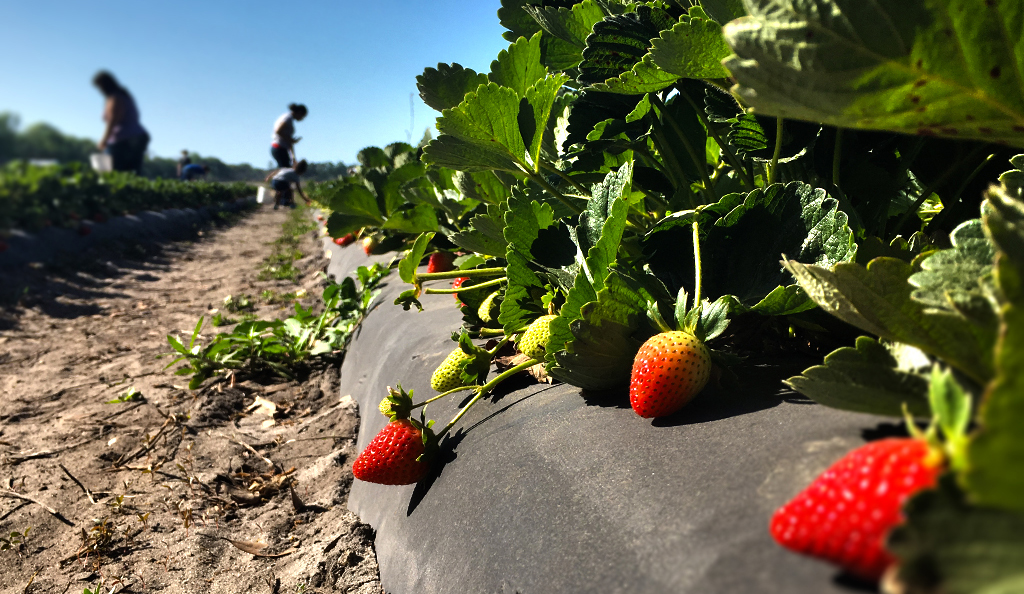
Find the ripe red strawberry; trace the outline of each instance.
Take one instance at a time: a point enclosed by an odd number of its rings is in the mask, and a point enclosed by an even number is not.
[[[428,262],[427,272],[430,273],[445,272],[453,270],[454,253],[441,251],[430,255]]]
[[[655,335],[644,343],[635,357],[631,375],[630,390],[631,406],[638,415],[645,418],[659,417],[669,415],[680,409],[702,390],[709,380],[712,365],[709,352],[702,342],[690,333],[679,331],[670,331]]]
[[[372,235],[364,238],[362,242],[363,246],[364,253],[367,255],[371,255],[375,253],[380,244],[380,239],[377,235]]]
[[[458,277],[453,280],[452,285],[452,289],[460,289],[464,282],[469,281],[469,277]],[[458,303],[460,301],[457,294],[453,296]]]
[[[351,244],[355,241],[356,237],[353,233],[348,233],[341,237],[336,239],[334,242],[341,246],[347,246]]]
[[[770,531],[776,541],[788,549],[832,562],[852,573],[869,580],[878,580],[895,559],[882,547],[890,530],[902,521],[901,508],[906,499],[917,491],[934,486],[942,469],[941,456],[934,456],[926,441],[918,438],[889,438],[864,445],[852,451],[829,468],[791,501],[776,511],[771,520]]]
[[[427,451],[424,436],[428,442],[433,436],[429,428],[425,428],[418,422],[411,419],[401,419],[389,422],[373,439],[353,464],[353,473],[356,478],[368,482],[389,485],[402,485],[416,483],[424,477],[430,468],[430,461],[426,459],[416,460]]]
[[[321,221],[321,223],[324,219],[324,217],[323,216],[318,214],[316,217],[317,221]]]

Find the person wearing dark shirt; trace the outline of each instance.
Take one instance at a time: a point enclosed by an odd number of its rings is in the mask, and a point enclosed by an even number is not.
[[[112,166],[115,171],[129,171],[140,173],[145,152],[150,140],[149,134],[141,125],[138,109],[133,98],[127,90],[108,71],[100,71],[93,77],[93,83],[105,97],[103,118],[107,125],[97,147],[111,156]]]
[[[293,145],[302,139],[294,136],[295,132],[294,121],[300,121],[306,117],[308,111],[305,105],[291,103],[289,107],[289,111],[282,115],[275,121],[272,138],[271,154],[280,168],[291,168],[296,161]]]
[[[209,172],[209,166],[190,163],[182,167],[180,179],[183,181],[189,181],[203,177]]]
[[[187,150],[181,150],[182,155],[177,162],[177,176],[181,178],[184,167],[192,163],[192,162]]]

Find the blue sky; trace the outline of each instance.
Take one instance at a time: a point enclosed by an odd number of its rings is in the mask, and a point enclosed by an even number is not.
[[[107,1],[92,2],[38,0],[6,3],[3,10],[4,80],[0,88],[0,110],[19,113],[23,126],[46,120],[69,134],[96,139],[102,134],[102,97],[89,82],[97,69],[110,69],[135,97],[152,140],[149,151],[157,156],[175,156],[184,148],[233,163],[247,162],[259,167],[267,166],[272,123],[292,101],[309,106],[309,116],[297,125],[299,159],[353,163],[360,148],[406,140],[410,124],[410,93],[414,93],[414,144],[439,114],[423,104],[416,93],[415,76],[439,62],[456,62],[485,73],[500,50],[507,47],[496,15],[500,0],[389,0],[281,2]]]

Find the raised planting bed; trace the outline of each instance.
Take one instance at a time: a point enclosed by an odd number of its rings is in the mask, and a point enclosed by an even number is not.
[[[772,511],[799,491],[829,464],[863,441],[886,433],[885,419],[826,408],[785,390],[779,380],[807,366],[807,361],[758,363],[741,370],[743,390],[707,389],[678,414],[652,422],[639,418],[630,408],[626,391],[589,394],[566,384],[547,385],[513,380],[471,409],[441,450],[441,464],[422,483],[398,488],[355,481],[348,507],[377,530],[376,544],[383,585],[388,593],[523,592],[845,592],[856,582],[825,564],[787,552],[773,542],[767,528]],[[362,420],[358,445],[361,451],[388,420],[375,410],[387,387],[396,383],[429,397],[429,376],[455,345],[447,336],[461,319],[450,295],[425,295],[421,314],[390,305],[404,286],[392,277],[349,347],[341,372],[341,394],[351,394],[360,405]],[[359,249],[330,246],[334,253],[328,272],[340,277],[369,260]],[[428,417],[447,420],[463,402],[457,395],[428,406]]]

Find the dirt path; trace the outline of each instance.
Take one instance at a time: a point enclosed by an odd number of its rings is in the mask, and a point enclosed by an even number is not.
[[[306,289],[303,305],[315,304],[321,285],[316,274],[325,264],[314,231],[302,235],[297,280],[258,280],[260,262],[268,257],[289,213],[262,208],[234,223],[198,231],[193,240],[163,246],[109,245],[56,266],[0,271],[0,286],[9,302],[0,309],[0,550],[0,592],[79,593],[103,583],[105,592],[287,593],[298,592],[381,592],[370,530],[346,509],[358,419],[352,398],[337,398],[337,367],[325,367],[296,382],[272,384],[211,382],[195,392],[183,388],[188,380],[164,370],[168,332],[187,338],[200,315],[207,315],[203,335],[214,332],[208,321],[227,296],[251,295],[259,317],[286,316],[293,302],[280,296]],[[114,403],[131,387],[143,397]]]

